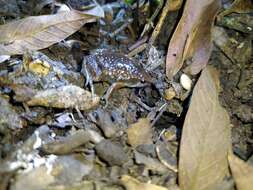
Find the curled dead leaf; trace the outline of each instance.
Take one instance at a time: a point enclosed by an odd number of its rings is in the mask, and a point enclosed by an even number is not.
[[[28,50],[37,50],[46,48],[53,44],[61,41],[81,28],[84,24],[89,22],[93,22],[99,17],[103,17],[103,11],[101,7],[97,6],[92,9],[85,12],[81,12],[73,10],[69,11],[64,11],[53,15],[33,16],[11,22],[4,25],[0,25],[0,55],[7,55],[22,54]]]
[[[166,60],[166,76],[170,79],[180,70],[183,65],[184,61],[190,61],[190,66],[188,69],[191,74],[196,74],[207,64],[211,51],[212,44],[211,41],[211,30],[213,23],[215,17],[220,7],[220,2],[216,0],[204,0],[200,1],[196,0],[188,0],[185,5],[183,15],[173,35],[168,48]]]
[[[66,85],[68,86],[64,86],[54,89],[50,89],[42,91],[38,91],[35,96],[31,98],[32,99],[27,102],[28,105],[33,106],[41,106],[59,108],[77,108],[81,110],[87,110],[91,109],[95,107],[99,104],[99,97],[95,95],[92,98],[92,94],[88,91],[85,91],[85,90],[77,86],[71,85]]]

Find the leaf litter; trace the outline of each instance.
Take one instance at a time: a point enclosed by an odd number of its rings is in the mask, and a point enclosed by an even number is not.
[[[0,7],[1,54],[0,73],[1,112],[0,119],[0,175],[0,189],[23,189],[25,185],[29,189],[113,189],[117,190],[128,189],[230,189],[246,189],[250,187],[251,162],[246,160],[252,159],[252,74],[252,45],[250,3],[242,0],[232,2],[206,1],[197,2],[193,0],[184,3],[180,0],[170,1],[130,1],[125,4],[123,1],[84,1],[68,0],[59,2],[44,0],[40,2],[30,0],[24,3],[12,0]],[[214,65],[219,72],[219,77],[216,70],[206,64]],[[232,147],[233,154],[228,153]],[[223,11],[216,16],[222,7]],[[141,80],[147,76],[149,80]]]

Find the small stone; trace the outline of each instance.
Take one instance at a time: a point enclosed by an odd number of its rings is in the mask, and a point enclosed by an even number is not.
[[[164,98],[167,100],[169,100],[173,99],[176,95],[176,94],[175,90],[171,87],[170,88],[165,90],[164,94]]]
[[[190,90],[192,86],[192,81],[189,76],[183,73],[180,78],[180,83],[185,90]]]
[[[142,144],[151,144],[152,142],[152,128],[149,119],[145,118],[141,118],[135,123],[131,124],[131,125],[127,130],[127,134],[128,138],[127,142],[132,146],[135,147]]]
[[[7,127],[14,130],[22,128],[24,123],[17,113],[14,108],[8,101],[4,96],[0,95],[0,130],[1,132],[6,131],[5,127]]]
[[[102,140],[101,142],[97,144],[95,148],[99,158],[100,158],[105,161],[111,166],[116,165],[120,165],[124,164],[127,160],[127,156],[125,152],[123,151],[123,147],[114,143],[109,140]]]

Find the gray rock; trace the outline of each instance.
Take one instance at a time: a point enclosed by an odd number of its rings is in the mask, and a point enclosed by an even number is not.
[[[115,165],[120,165],[124,164],[127,160],[127,156],[125,152],[123,151],[123,147],[119,145],[115,144],[109,140],[102,140],[101,142],[97,144],[95,148],[99,157],[100,158],[108,163],[110,166]]]

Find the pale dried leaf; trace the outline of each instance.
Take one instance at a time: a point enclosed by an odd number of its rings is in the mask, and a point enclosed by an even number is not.
[[[231,145],[230,138],[230,124],[229,117],[225,109],[220,106],[218,96],[219,84],[217,71],[210,67],[206,67],[203,71],[194,89],[190,106],[185,119],[181,140],[179,163],[179,179],[180,189],[185,190],[204,190],[208,189],[213,190],[221,183],[228,170],[228,165],[227,160],[228,150]]]
[[[253,166],[245,162],[237,157],[231,153],[228,157],[230,168],[231,168],[233,177],[236,183],[236,186],[238,190],[252,190],[253,186]]]
[[[10,56],[8,55],[0,55],[0,63],[2,63],[10,59]]]
[[[53,44],[61,41],[75,32],[81,28],[84,24],[89,22],[93,22],[99,17],[103,16],[103,12],[100,7],[95,7],[95,8],[85,12],[81,12],[73,10],[61,12],[53,15],[33,16],[5,24],[6,25],[0,25],[0,55],[7,55],[22,54],[29,50],[37,50],[41,49],[46,48]]]
[[[38,91],[35,96],[31,98],[32,99],[27,102],[28,105],[33,106],[41,106],[59,108],[77,108],[81,110],[87,110],[91,109],[95,107],[99,104],[99,97],[95,95],[92,98],[92,94],[88,91],[85,91],[85,90],[77,86],[71,85],[66,85],[68,86],[64,86],[54,89],[50,89],[42,91]]]
[[[173,35],[169,45],[166,60],[166,76],[170,79],[180,70],[183,64],[186,59],[191,60],[191,64],[193,64],[192,74],[196,74],[198,72],[204,67],[208,60],[210,55],[211,49],[211,29],[213,22],[215,16],[220,6],[220,2],[216,0],[204,0],[200,1],[196,0],[188,0],[185,5],[183,15]]]
[[[123,175],[121,178],[121,182],[122,182],[126,189],[127,190],[168,190],[167,188],[160,186],[152,184],[144,183],[143,183],[132,177],[127,175]]]

